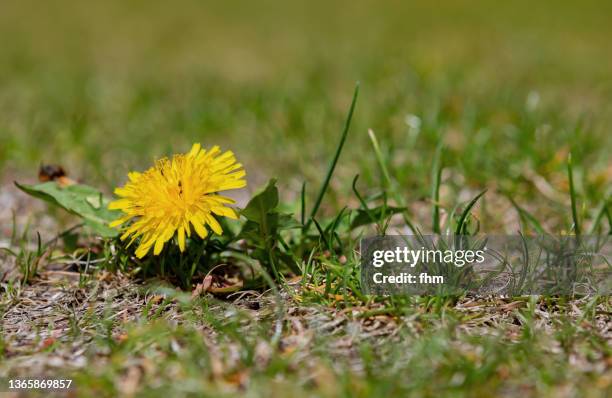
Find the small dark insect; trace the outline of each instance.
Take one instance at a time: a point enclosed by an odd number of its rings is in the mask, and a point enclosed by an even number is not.
[[[74,184],[76,182],[67,177],[67,174],[63,167],[59,165],[43,165],[42,163],[39,169],[38,178],[40,182],[57,181],[61,186],[65,186]]]

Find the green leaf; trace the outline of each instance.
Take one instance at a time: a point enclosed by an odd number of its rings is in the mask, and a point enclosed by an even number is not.
[[[275,179],[271,179],[265,188],[253,197],[240,214],[247,219],[237,237],[248,240],[250,246],[256,248],[251,253],[251,258],[258,260],[266,269],[271,270],[276,279],[280,278],[279,267],[283,263],[295,273],[301,272],[296,262],[290,254],[282,252],[282,239],[278,231],[285,229],[301,228],[302,224],[293,218],[293,214],[282,213],[277,210],[279,202],[279,195]]]
[[[275,210],[279,202],[279,197],[278,190],[276,186],[276,179],[270,179],[264,190],[253,196],[245,208],[240,213],[248,220],[261,224],[269,213]]]
[[[293,214],[287,213],[279,213],[277,223],[278,221],[278,228],[282,230],[293,229],[301,228],[302,224],[293,217]]]
[[[407,209],[404,207],[380,206],[379,207],[371,208],[367,211],[363,209],[358,209],[355,216],[352,221],[350,227],[352,229],[373,223],[372,217],[375,221],[379,221],[381,218],[404,212]]]
[[[120,217],[120,212],[109,210],[107,207],[110,200],[102,196],[101,192],[94,188],[86,185],[76,184],[62,187],[55,182],[49,181],[44,183],[33,185],[20,184],[15,181],[15,185],[25,193],[43,200],[53,205],[58,206],[69,212],[82,218],[87,226],[96,233],[104,237],[114,237],[118,235],[118,231],[108,227],[108,223]]]
[[[253,242],[257,242],[260,238],[260,225],[252,221],[248,221],[243,225],[242,229],[238,235],[239,238],[246,239]]]

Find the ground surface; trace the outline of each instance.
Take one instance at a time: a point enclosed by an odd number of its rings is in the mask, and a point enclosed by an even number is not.
[[[386,191],[392,205],[406,205],[408,219],[424,233],[434,230],[432,208],[439,204],[441,226],[453,225],[452,213],[483,189],[489,190],[474,209],[472,223],[487,233],[532,233],[539,227],[553,234],[573,231],[567,157],[572,153],[576,216],[585,232],[608,233],[610,225],[602,209],[609,205],[612,176],[612,67],[610,3],[605,1],[512,2],[505,5],[482,1],[407,2],[391,1],[230,2],[107,1],[96,4],[59,0],[46,2],[10,1],[0,4],[0,247],[13,252],[0,251],[0,377],[66,376],[79,388],[68,394],[86,396],[241,396],[609,396],[612,391],[612,304],[610,297],[556,298],[402,298],[365,303],[352,291],[325,284],[331,269],[358,269],[354,252],[331,258],[321,255],[304,279],[290,274],[278,293],[263,288],[230,294],[192,294],[191,289],[180,290],[159,279],[141,279],[132,267],[117,273],[104,267],[102,242],[79,231],[76,247],[60,240],[41,256],[36,256],[37,231],[46,243],[79,221],[19,192],[11,181],[35,182],[39,163],[61,163],[72,177],[111,193],[130,170],[141,170],[160,156],[185,151],[195,142],[232,149],[247,170],[249,188],[236,194],[240,205],[269,178],[278,178],[283,210],[300,215],[300,191],[304,181],[310,209],[335,149],[356,80],[362,87],[350,134],[318,216],[325,225],[345,206],[355,210],[361,205],[351,189],[352,178],[359,173],[358,187],[367,198]],[[432,162],[440,144],[442,169],[437,203],[431,196],[436,185]],[[341,236],[352,248],[360,234],[377,232],[373,226]],[[38,273],[23,284],[24,264],[38,264]],[[403,219],[394,218],[390,232],[407,232]],[[373,129],[379,147],[374,146],[367,131]],[[97,261],[86,262],[89,251]]]
[[[612,342],[612,301],[608,298],[463,298],[456,300],[418,298],[366,305],[352,300],[346,304],[342,295],[325,295],[323,285],[303,284],[300,278],[290,280],[279,297],[267,290],[236,292],[229,296],[207,294],[195,297],[158,280],[142,280],[128,275],[103,271],[103,264],[94,264],[84,273],[83,253],[66,254],[60,247],[41,260],[38,275],[28,284],[19,284],[20,270],[16,258],[5,253],[0,254],[2,281],[2,329],[0,373],[14,377],[63,377],[73,379],[77,388],[71,395],[180,396],[198,395],[221,396],[377,396],[606,396],[612,387],[610,346]],[[69,225],[77,220],[63,214],[50,215],[47,206],[18,192],[8,183],[2,189],[4,237],[1,245],[25,252],[36,250],[34,237],[18,237],[28,225],[35,225],[45,242],[53,239],[59,220]],[[85,247],[97,243],[82,237]],[[11,225],[15,221],[19,226],[15,233]]]

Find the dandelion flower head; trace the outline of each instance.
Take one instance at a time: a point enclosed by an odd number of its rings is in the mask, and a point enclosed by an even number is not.
[[[109,209],[122,211],[124,215],[111,223],[110,227],[118,227],[126,223],[121,240],[131,238],[130,244],[140,238],[135,254],[139,258],[143,258],[153,247],[153,252],[156,256],[162,251],[164,244],[176,236],[181,252],[185,250],[186,238],[191,236],[192,230],[203,239],[208,235],[208,228],[220,236],[223,231],[215,216],[222,216],[234,219],[238,218],[234,209],[227,206],[235,203],[232,199],[218,194],[222,191],[246,187],[245,172],[231,151],[222,152],[217,145],[209,150],[203,149],[200,144],[194,144],[189,153],[175,155],[170,159],[166,158],[156,161],[155,165],[144,172],[128,172],[128,182],[122,187],[116,188],[114,193],[121,198],[109,204]]]

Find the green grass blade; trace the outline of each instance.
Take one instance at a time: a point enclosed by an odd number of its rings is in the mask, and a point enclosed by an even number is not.
[[[352,119],[359,91],[359,83],[357,83],[355,89],[351,104],[340,140],[333,158],[330,164],[326,175],[324,181],[318,194],[311,212],[309,219],[302,229],[306,232],[310,226],[314,217],[316,216],[324,196],[327,190],[338,160],[341,153],[348,134],[349,129]]]
[[[508,199],[519,214],[520,217],[531,224],[531,225],[538,234],[542,235],[546,234],[545,230],[536,218],[526,210],[519,206],[517,202],[508,194],[506,194],[507,199]]]
[[[460,235],[468,215],[473,207],[477,202],[487,191],[486,188],[471,200],[463,211],[458,222],[456,227],[455,232],[456,235]]]
[[[301,224],[303,225],[305,224],[306,212],[306,181],[304,181],[302,185],[301,194]]]
[[[388,189],[394,199],[400,207],[407,208],[405,201],[400,192],[398,191],[397,186],[391,178],[391,174],[390,174],[378,142],[377,138],[373,130],[369,128],[368,133],[384,180],[383,188]],[[402,212],[402,217],[406,225],[414,232],[416,229],[407,214],[407,211]],[[358,194],[353,185],[353,190]],[[367,210],[367,205],[363,207]]]
[[[356,184],[360,174],[356,174],[354,178],[352,184],[352,189],[355,195],[359,201],[363,209],[371,220],[374,225],[377,221],[370,210],[366,202],[361,195],[357,189]]]
[[[442,143],[437,146],[435,153],[432,166],[432,170],[431,174],[432,178],[432,187],[431,198],[433,206],[432,213],[432,227],[434,234],[441,234],[440,217],[439,192],[441,181],[441,175],[442,169],[441,165]]]
[[[580,226],[577,213],[576,195],[573,176],[572,159],[571,153],[569,153],[567,161],[567,167],[569,182],[569,187],[571,203],[571,207],[573,222],[573,228],[576,236],[580,236],[581,232]]]
[[[590,235],[595,234],[597,230],[603,219],[604,215],[607,216],[609,222],[610,218],[608,210],[609,200],[610,199],[605,199],[600,206],[597,215],[596,215],[592,225],[591,226],[588,233]]]
[[[384,178],[386,188],[392,188],[392,181],[381,150],[380,151],[380,146],[373,130],[369,128],[368,134],[372,144],[375,154],[378,163],[382,174]]]
[[[327,249],[331,251],[332,247],[330,243],[327,239],[325,235],[325,233],[323,229],[316,219],[312,218],[312,219],[314,222],[315,226],[318,231],[320,237]]]

